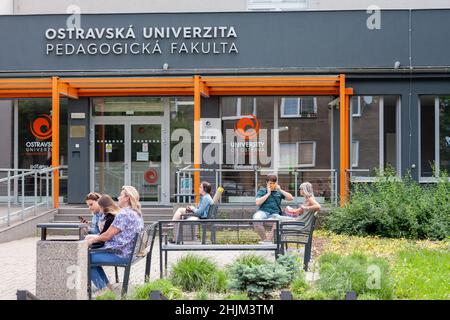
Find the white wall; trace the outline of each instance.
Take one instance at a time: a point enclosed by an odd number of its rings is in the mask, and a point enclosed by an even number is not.
[[[0,0],[0,15],[6,15],[13,14],[14,2],[14,0]]]
[[[356,9],[366,9],[370,6],[375,5],[383,9],[410,9],[408,8],[417,9],[444,8],[450,8],[450,0],[309,0],[309,9],[314,10],[333,10]]]
[[[152,0],[95,0],[15,0],[14,8],[16,14],[39,14],[48,13],[52,14],[61,13],[66,13],[67,8],[71,5],[78,5],[83,13],[122,13],[145,12],[198,12],[231,11],[246,11],[247,0]]]
[[[83,13],[122,13],[145,12],[210,12],[233,11],[246,11],[248,8],[248,0],[134,0],[0,0],[0,14],[46,14],[67,13],[67,8],[71,5],[78,5]],[[412,8],[416,9],[437,8],[450,8],[450,0],[308,0],[308,2],[306,10],[342,10],[355,9],[364,10],[372,5],[376,5],[381,8],[388,9]],[[277,6],[276,1],[274,1],[274,6]]]

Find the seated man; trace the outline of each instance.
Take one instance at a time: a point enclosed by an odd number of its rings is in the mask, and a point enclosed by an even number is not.
[[[256,205],[259,207],[257,212],[253,215],[253,219],[257,220],[270,219],[291,220],[291,217],[282,216],[281,203],[282,200],[285,199],[289,201],[293,201],[293,196],[289,193],[281,189],[281,188],[277,183],[277,175],[271,174],[266,177],[267,186],[260,189],[256,196]],[[261,238],[262,241],[266,240],[266,235],[265,230],[263,225],[257,224],[259,225],[255,225],[255,230]],[[272,232],[267,240],[273,240],[273,232]]]

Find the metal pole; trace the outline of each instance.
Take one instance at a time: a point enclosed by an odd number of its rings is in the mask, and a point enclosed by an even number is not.
[[[35,171],[34,174],[34,215],[36,215],[37,199],[37,171]]]
[[[11,201],[10,196],[11,198],[11,193],[10,186],[11,188],[10,177],[10,171],[8,171],[7,176],[8,176],[7,185],[8,203],[7,221],[7,225],[9,226],[10,225],[10,221],[11,205]]]
[[[255,180],[255,196],[258,192],[258,168],[255,167],[254,170],[255,168],[254,172],[255,176],[254,182]]]
[[[22,200],[21,198],[22,208],[21,216],[22,222],[24,219],[24,215],[25,205],[24,201],[25,197],[25,179],[24,172],[22,172]]]
[[[176,190],[177,196],[177,203],[179,203],[180,185],[180,180],[179,169],[176,173],[177,187],[177,192]]]
[[[218,172],[215,168],[215,178],[216,190],[217,190],[219,186],[219,181]]]
[[[47,209],[49,209],[49,173],[47,170],[46,175],[46,195]]]
[[[337,171],[335,171],[334,174],[334,183],[335,195],[335,199],[334,199],[336,207],[338,205],[337,198]]]
[[[297,178],[298,180],[298,174],[297,170],[294,170],[294,177],[295,181],[294,186],[295,189],[294,194],[295,200],[297,200],[298,194],[298,183]]]

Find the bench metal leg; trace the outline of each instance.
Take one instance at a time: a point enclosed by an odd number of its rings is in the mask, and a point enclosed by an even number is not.
[[[304,258],[304,270],[307,271],[308,271],[308,266],[311,256],[311,243],[309,243],[305,245]]]
[[[119,282],[118,267],[115,267],[115,279],[116,283],[120,283]]]
[[[167,276],[168,262],[168,251],[166,249],[164,256],[165,254],[164,264],[165,268],[165,272],[164,270],[166,276]]]
[[[131,267],[131,265],[125,268],[123,283],[122,290],[121,294],[123,298],[127,293],[128,289],[129,278]]]

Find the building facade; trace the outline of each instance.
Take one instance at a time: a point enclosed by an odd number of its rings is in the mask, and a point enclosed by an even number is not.
[[[41,168],[57,164],[70,166],[61,181],[59,190],[65,202],[80,203],[87,192],[95,190],[116,196],[123,184],[137,186],[146,204],[167,205],[180,200],[180,194],[192,194],[201,179],[226,187],[225,203],[253,202],[255,192],[268,172],[278,172],[282,185],[295,194],[300,182],[311,181],[322,200],[336,202],[350,181],[371,181],[378,170],[390,167],[400,176],[409,175],[423,183],[433,182],[439,174],[450,167],[449,59],[444,53],[449,49],[445,39],[450,10],[315,11],[93,14],[26,14],[26,1],[19,1],[14,8],[16,14],[0,16],[0,38],[3,44],[0,53],[1,145],[0,163],[7,168]]]

